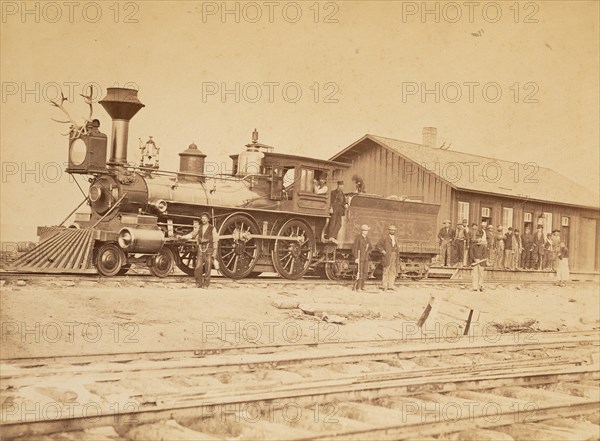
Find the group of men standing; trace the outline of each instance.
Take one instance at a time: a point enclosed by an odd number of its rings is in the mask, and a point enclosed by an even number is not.
[[[523,235],[516,229],[509,227],[505,230],[502,226],[495,227],[484,222],[479,225],[474,223],[469,227],[466,219],[454,229],[451,225],[451,221],[445,220],[438,234],[441,263],[445,266],[451,266],[466,267],[472,265],[475,260],[473,246],[477,243],[476,239],[481,233],[485,238],[485,257],[487,266],[497,269],[520,270],[557,270],[559,261],[568,251],[561,239],[559,230],[555,230],[551,233],[544,234],[542,225],[538,225],[535,233],[527,226]]]
[[[369,261],[370,255],[373,250],[379,251],[381,255],[381,263],[383,268],[382,283],[382,290],[395,291],[394,285],[397,274],[397,263],[399,248],[398,240],[395,235],[396,231],[395,225],[388,226],[388,235],[383,235],[377,244],[373,246],[368,238],[369,226],[365,224],[360,227],[360,232],[356,237],[353,244],[352,251],[357,267],[356,281],[354,287],[357,290],[364,290],[364,284],[369,274]]]

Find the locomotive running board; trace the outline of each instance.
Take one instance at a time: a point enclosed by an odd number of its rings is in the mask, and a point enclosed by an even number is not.
[[[92,251],[94,243],[94,231],[90,229],[78,229],[58,227],[49,227],[43,229],[40,243],[33,249],[22,255],[13,262],[8,269],[21,272],[67,273],[97,273],[92,263]]]

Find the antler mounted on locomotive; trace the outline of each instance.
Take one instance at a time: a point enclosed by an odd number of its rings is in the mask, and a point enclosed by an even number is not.
[[[238,154],[232,155],[233,173],[204,174],[205,156],[194,143],[181,153],[179,172],[161,170],[158,161],[158,147],[151,137],[145,144],[140,140],[141,161],[139,165],[127,162],[129,121],[145,106],[138,100],[137,89],[109,88],[100,103],[112,119],[111,145],[108,149],[107,136],[100,131],[100,121],[91,117],[92,96],[83,96],[91,111],[80,127],[63,107],[66,97],[52,104],[64,112],[70,125],[68,145],[68,174],[89,176],[90,185],[86,198],[57,227],[38,227],[40,242],[37,247],[14,262],[16,268],[25,271],[64,272],[97,272],[105,276],[124,275],[133,264],[147,266],[152,274],[163,277],[171,273],[175,266],[191,276],[196,264],[195,243],[179,238],[199,227],[200,214],[208,210],[219,235],[217,262],[222,275],[232,278],[243,278],[265,272],[276,272],[285,278],[298,279],[314,268],[332,278],[348,275],[355,269],[351,254],[351,238],[361,223],[371,223],[373,238],[387,230],[386,222],[396,222],[406,234],[398,239],[412,245],[404,257],[402,270],[422,274],[436,250],[421,245],[429,242],[434,234],[438,206],[412,202],[390,200],[374,195],[348,193],[349,207],[336,241],[326,238],[325,232],[330,218],[330,195],[313,192],[313,179],[324,179],[332,183],[341,177],[350,164],[276,153],[272,147],[258,142],[258,131],[253,132],[252,141]],[[68,228],[62,225],[86,202],[90,208],[89,212],[76,213],[74,222]],[[372,270],[378,266],[378,255],[374,254]],[[416,263],[407,267],[408,260]]]

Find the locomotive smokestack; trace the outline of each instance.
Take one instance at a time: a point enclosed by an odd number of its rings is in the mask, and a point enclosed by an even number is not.
[[[127,160],[128,129],[131,118],[144,106],[139,100],[137,96],[138,91],[134,89],[120,88],[108,88],[106,97],[99,102],[104,108],[112,119],[112,129],[111,146],[109,164],[114,165],[127,165]]]

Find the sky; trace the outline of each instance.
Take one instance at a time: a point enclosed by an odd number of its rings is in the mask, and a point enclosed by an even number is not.
[[[277,152],[329,158],[367,133],[421,143],[423,127],[438,127],[438,143],[452,143],[452,150],[546,166],[597,192],[600,185],[599,104],[599,2],[569,1],[523,2],[473,2],[471,8],[463,2],[284,2],[75,2],[71,7],[62,2],[2,2],[0,73],[2,88],[0,119],[1,205],[0,240],[36,240],[35,226],[57,224],[83,199],[78,187],[64,171],[67,153],[66,127],[51,120],[64,117],[48,101],[57,98],[59,87],[68,98],[65,106],[78,122],[88,113],[80,93],[87,93],[86,83],[94,85],[94,101],[104,96],[107,87],[128,85],[139,89],[139,98],[146,106],[131,121],[129,133],[129,160],[139,160],[139,140],[152,136],[161,149],[161,168],[176,170],[180,153],[193,141],[222,172],[230,171],[229,155],[241,152],[256,127],[260,142],[276,147]],[[110,135],[110,118],[97,103],[93,115],[101,120],[101,130]],[[89,186],[78,176],[84,191]]]

